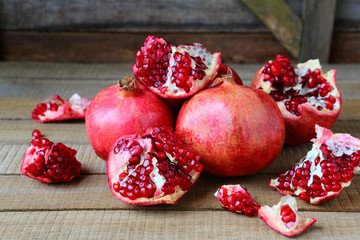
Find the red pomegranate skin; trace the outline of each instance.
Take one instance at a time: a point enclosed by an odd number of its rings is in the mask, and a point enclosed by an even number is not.
[[[275,102],[269,95],[260,90],[245,86],[241,86],[232,81],[224,81],[220,84],[212,88],[203,91],[197,94],[184,104],[180,111],[176,125],[176,133],[187,143],[191,144],[195,150],[199,153],[203,162],[205,172],[213,175],[229,177],[232,176],[247,175],[257,173],[271,164],[279,154],[284,144],[285,132],[284,122],[280,111]]]
[[[105,161],[112,146],[118,138],[124,135],[135,134],[144,132],[148,128],[152,127],[167,126],[174,127],[175,121],[171,110],[164,100],[154,94],[143,85],[139,84],[139,89],[135,93],[126,89],[119,89],[119,85],[114,85],[103,90],[93,99],[86,113],[85,123],[89,140],[96,154]]]

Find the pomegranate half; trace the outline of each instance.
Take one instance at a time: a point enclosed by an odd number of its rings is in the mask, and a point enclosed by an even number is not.
[[[315,137],[315,125],[317,124],[330,129],[339,116],[341,108],[341,95],[336,84],[336,70],[331,70],[326,73],[322,72],[319,60],[310,60],[304,63],[298,65],[294,68],[289,59],[281,55],[277,55],[275,61],[270,61],[257,71],[251,84],[252,87],[260,89],[268,93],[277,103],[285,120],[286,132],[285,145],[297,145],[305,143]]]
[[[215,77],[221,64],[221,54],[217,53],[211,54],[203,45],[199,43],[179,45],[177,46],[173,45],[162,38],[153,36],[148,36],[145,41],[144,46],[137,52],[135,64],[132,67],[134,75],[138,81],[146,86],[156,94],[164,98],[176,99],[189,97],[200,91],[209,85]]]
[[[200,161],[200,156],[188,145],[179,140],[170,127],[157,127],[147,129],[144,133],[124,136],[118,139],[109,154],[107,164],[107,174],[109,186],[113,194],[122,201],[129,204],[140,205],[151,205],[163,203],[170,204],[175,204],[193,185],[204,168]]]

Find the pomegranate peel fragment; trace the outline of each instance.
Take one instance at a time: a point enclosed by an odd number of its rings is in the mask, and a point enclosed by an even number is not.
[[[58,95],[51,96],[43,102],[38,104],[34,110],[30,113],[31,117],[37,122],[42,123],[56,121],[62,121],[70,119],[85,119],[85,113],[91,101],[90,99],[83,98],[76,93],[71,96],[69,100],[64,100]]]
[[[312,140],[313,144],[312,148],[303,159],[293,167],[285,172],[280,174],[279,177],[270,181],[269,186],[276,189],[279,193],[288,195],[297,195],[300,199],[308,201],[314,204],[318,204],[332,199],[336,197],[342,192],[344,188],[349,186],[354,176],[354,173],[359,170],[360,154],[360,139],[353,137],[348,134],[339,133],[335,134],[328,129],[316,125],[315,129],[317,134],[317,138]]]
[[[286,196],[281,198],[280,202],[272,207],[266,206],[261,206],[258,212],[259,218],[263,220],[267,225],[279,233],[289,237],[297,236],[303,232],[317,221],[315,218],[309,218],[302,216],[297,213],[298,210],[297,205],[295,198],[290,196]]]

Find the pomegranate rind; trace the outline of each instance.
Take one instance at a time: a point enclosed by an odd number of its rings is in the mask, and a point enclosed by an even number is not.
[[[295,198],[290,196],[286,196],[281,198],[280,202],[272,207],[265,205],[266,206],[261,206],[258,212],[259,218],[263,220],[267,225],[277,232],[286,236],[291,237],[296,236],[302,233],[317,221],[315,218],[310,218],[302,216],[297,213],[298,210],[297,205]],[[282,206],[286,206],[284,205],[288,205],[293,211],[296,215],[296,222],[290,222],[286,224],[282,221],[280,213]]]
[[[239,193],[247,199],[247,205],[253,205],[255,212],[247,216],[254,216],[257,212],[259,207],[260,207],[253,199],[248,191],[242,185],[238,184],[234,185],[224,185],[219,188],[214,194],[214,195],[218,201],[219,200],[221,205],[224,209],[246,215],[243,211],[239,210],[235,210],[235,211],[229,208],[229,206],[224,205],[222,201],[224,197],[228,197],[237,193]],[[226,190],[227,195],[224,196],[224,190]]]
[[[30,114],[33,119],[37,122],[41,123],[58,121],[62,121],[72,119],[85,119],[85,113],[91,101],[90,99],[83,98],[78,94],[76,93],[71,96],[69,100],[65,100],[61,99],[61,97],[57,95],[51,96],[42,103],[47,104],[57,104],[59,108],[55,111],[48,109],[41,114],[37,115],[37,109],[35,108]]]
[[[169,59],[169,65],[167,69],[167,78],[166,82],[162,85],[158,87],[151,86],[147,86],[150,90],[162,98],[171,99],[187,98],[193,95],[207,87],[212,81],[215,77],[220,67],[221,61],[221,53],[216,52],[212,54],[200,43],[194,43],[192,44],[187,44],[175,46],[176,45],[170,45],[172,52]],[[184,91],[184,89],[177,87],[175,83],[171,81],[171,77],[173,72],[172,68],[175,64],[174,57],[174,52],[183,53],[187,53],[193,57],[200,57],[203,61],[207,68],[203,70],[205,72],[205,76],[201,79],[195,79],[191,76],[188,77],[187,82],[186,80],[187,85],[191,86],[189,91]],[[169,44],[167,41],[162,38],[150,36],[146,40],[144,46],[140,49],[143,51],[148,48],[150,48],[157,43],[162,44]],[[135,63],[132,67],[134,75],[138,81],[146,86],[146,84],[143,79],[139,74],[139,70]],[[192,59],[191,61],[191,65],[194,69],[196,60]],[[166,91],[162,90],[166,88]]]
[[[316,124],[330,129],[338,118],[341,110],[341,94],[337,86],[336,79],[336,69],[332,69],[325,73],[321,72],[321,76],[325,78],[329,82],[332,89],[323,99],[331,95],[335,97],[336,101],[332,110],[327,109],[324,102],[315,101],[313,97],[308,98],[307,102],[298,105],[299,116],[293,114],[286,109],[284,102],[288,100],[288,99],[281,101],[277,101],[277,104],[284,118],[286,129],[285,145],[292,146],[300,145],[309,141],[316,136],[314,129]],[[257,71],[250,86],[262,90],[268,93],[274,89],[269,81],[264,81],[263,67]],[[321,65],[317,59],[311,59],[304,63],[301,63],[296,66],[295,71],[300,78],[305,75],[309,68],[312,72],[316,69],[321,69]],[[306,86],[305,89],[301,89],[300,83],[295,88],[303,92],[308,90]],[[320,111],[316,109],[317,106],[321,106],[322,110]]]
[[[226,177],[254,174],[269,166],[276,158],[282,149],[285,136],[285,126],[281,113],[273,99],[267,94],[261,90],[239,85],[233,82],[231,77],[220,79],[222,81],[214,87],[202,91],[195,95],[183,105],[179,113],[177,120],[175,132],[180,136],[183,141],[191,145],[200,155],[205,168],[206,173],[219,176]]]
[[[144,133],[128,135],[120,137],[115,143],[109,153],[107,161],[107,176],[110,189],[114,196],[125,203],[133,205],[146,205],[169,204],[176,204],[189,190],[182,189],[177,185],[173,194],[165,194],[160,188],[165,184],[166,180],[163,176],[159,174],[159,169],[155,166],[158,160],[154,157],[152,161],[154,169],[151,175],[151,180],[155,183],[157,188],[153,198],[147,198],[143,197],[134,199],[130,199],[122,195],[114,190],[113,185],[115,182],[119,181],[119,174],[126,172],[128,163],[131,156],[130,152],[126,150],[115,153],[114,149],[119,141],[123,139],[133,139],[137,141],[143,149],[142,158],[139,165],[143,163],[144,159],[143,158],[145,154],[154,152],[154,141],[147,136],[153,136],[154,132],[160,128],[148,128]],[[201,171],[192,170],[189,174],[191,177],[191,188],[200,175]],[[176,165],[178,163],[175,158],[171,156],[171,154],[166,152],[167,156],[172,164]],[[186,146],[187,150],[191,151],[196,154],[194,150],[190,146]],[[163,127],[167,131],[172,131],[170,127]],[[130,172],[127,177],[132,174]]]
[[[326,128],[316,125],[315,130],[317,137],[311,140],[313,144],[312,148],[307,154],[297,165],[297,166],[301,167],[304,162],[309,160],[313,163],[318,156],[320,159],[319,164],[312,164],[311,169],[312,176],[317,175],[320,179],[322,175],[320,164],[325,158],[320,148],[323,144],[327,145],[329,151],[336,157],[340,157],[344,154],[350,155],[355,152],[360,150],[360,139],[354,137],[349,134],[345,133],[337,133],[335,134],[330,130]],[[289,185],[291,189],[285,190],[277,187],[279,184],[278,179],[280,178],[275,178],[270,180],[269,186],[277,190],[280,194],[287,195],[299,195],[306,190],[299,186],[293,186],[290,179]],[[327,191],[327,195],[320,197],[310,198],[309,202],[313,204],[319,204],[330,200],[335,198],[342,192],[344,188],[349,186],[351,184],[351,180],[345,182],[341,182],[341,188],[337,191]],[[354,168],[354,172],[359,171],[360,167],[358,166]],[[313,182],[309,181],[308,186]],[[324,188],[323,182],[322,187]]]

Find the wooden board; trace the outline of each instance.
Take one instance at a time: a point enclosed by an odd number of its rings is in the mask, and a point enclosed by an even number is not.
[[[218,32],[250,32],[269,31],[241,0],[237,1],[229,0],[174,0],[170,2],[165,0],[149,1],[145,0],[129,1],[98,0],[76,1],[62,1],[50,0],[46,1],[20,0],[3,0],[1,5],[2,21],[2,29],[10,30],[69,31],[96,31],[141,32]],[[356,0],[347,0],[345,1],[337,1],[335,24],[335,29],[339,31],[360,31],[359,16],[360,3]],[[300,1],[284,0],[301,19],[304,0]]]
[[[270,33],[183,33],[161,33],[157,32],[143,33],[114,33],[52,32],[27,32],[11,31],[9,32],[0,32],[0,60],[7,61],[31,61],[54,62],[99,63],[125,63],[134,62],[137,50],[142,46],[146,37],[151,34],[163,37],[175,44],[201,42],[210,52],[222,52],[222,62],[238,64],[262,63],[275,58],[276,54],[282,54],[290,57],[291,56],[275,37]],[[360,33],[334,32],[332,39],[329,63],[360,63],[360,50],[359,46],[360,38]]]
[[[223,210],[212,194],[223,184],[244,184],[259,204],[273,205],[279,201],[281,195],[268,187],[269,180],[289,168],[301,159],[310,148],[311,143],[295,147],[285,147],[273,164],[256,175],[230,178],[223,178],[202,174],[192,189],[175,205],[137,206],[125,204],[113,196],[108,186],[106,172],[106,162],[97,157],[88,141],[84,120],[42,124],[34,122],[30,117],[29,113],[38,102],[52,94],[59,94],[68,97],[75,91],[89,98],[94,97],[98,91],[113,84],[121,76],[131,74],[131,64],[90,64],[1,62],[0,68],[0,239],[71,239],[75,238],[114,239],[277,239],[288,239],[266,226],[264,222],[256,217],[250,218]],[[20,173],[20,165],[31,138],[31,133],[34,128],[40,129],[45,136],[56,142],[62,142],[78,151],[77,158],[82,164],[81,176],[70,183],[44,184],[24,176]],[[333,200],[319,205],[312,205],[298,199],[298,205],[302,215],[316,218],[318,222],[298,239],[357,239],[359,234],[358,221],[360,209],[360,175],[356,175],[351,185],[342,192],[340,196]],[[338,84],[343,96],[343,111],[333,128],[333,132],[347,132],[356,137],[360,137],[360,98],[358,94],[360,87],[357,77],[360,73],[360,65],[324,65],[324,69],[337,68]],[[246,85],[249,85],[254,73],[261,65],[242,65],[230,65],[240,73]]]

